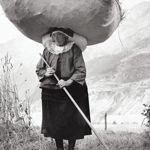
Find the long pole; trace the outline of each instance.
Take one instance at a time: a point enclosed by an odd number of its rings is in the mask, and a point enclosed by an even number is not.
[[[70,99],[75,106],[78,110],[82,116],[89,126],[91,128],[98,139],[101,144],[102,142],[102,144],[105,148],[107,150],[111,150],[109,148],[105,143],[102,137],[100,137],[91,123],[87,118],[83,112],[75,101],[74,98],[73,98],[65,87],[63,87],[63,89]],[[43,57],[41,53],[40,55],[42,59],[49,68],[50,66],[49,65]],[[59,79],[55,73],[54,76],[55,77],[58,82],[59,80]]]
[[[105,113],[105,130],[107,130],[107,113]]]

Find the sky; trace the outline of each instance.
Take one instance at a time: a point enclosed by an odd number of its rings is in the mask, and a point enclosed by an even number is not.
[[[3,43],[8,41],[12,39],[19,38],[21,35],[22,37],[22,35],[10,21],[8,20],[3,12],[1,6],[0,9],[0,43]],[[127,10],[131,8],[135,5],[141,2],[146,1],[150,1],[150,0],[121,0],[123,8]]]
[[[124,8],[129,9],[133,7],[135,5],[144,1],[150,1],[150,0],[120,0],[122,3],[124,7]]]

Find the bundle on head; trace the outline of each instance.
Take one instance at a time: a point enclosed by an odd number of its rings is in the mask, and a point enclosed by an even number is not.
[[[41,42],[41,37],[52,27],[56,27],[69,28],[78,34],[84,37],[88,40],[88,45],[96,44],[104,41],[110,37],[110,36],[118,26],[121,20],[121,11],[120,6],[117,0],[41,0],[0,0],[0,2],[7,16],[15,25],[20,31],[28,37],[38,42]]]

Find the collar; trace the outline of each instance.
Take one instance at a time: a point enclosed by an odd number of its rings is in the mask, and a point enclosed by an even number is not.
[[[57,46],[53,41],[49,46],[48,48],[47,46],[47,50],[53,54],[57,55],[68,51],[73,47],[74,42],[69,42],[64,46]]]

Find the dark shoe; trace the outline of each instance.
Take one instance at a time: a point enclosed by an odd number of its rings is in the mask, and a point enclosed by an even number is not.
[[[74,147],[68,147],[68,150],[74,150]]]
[[[57,148],[57,150],[65,150],[62,148]]]
[[[68,149],[69,150],[74,150],[75,145],[76,141],[77,140],[73,139],[68,141],[69,142]]]

